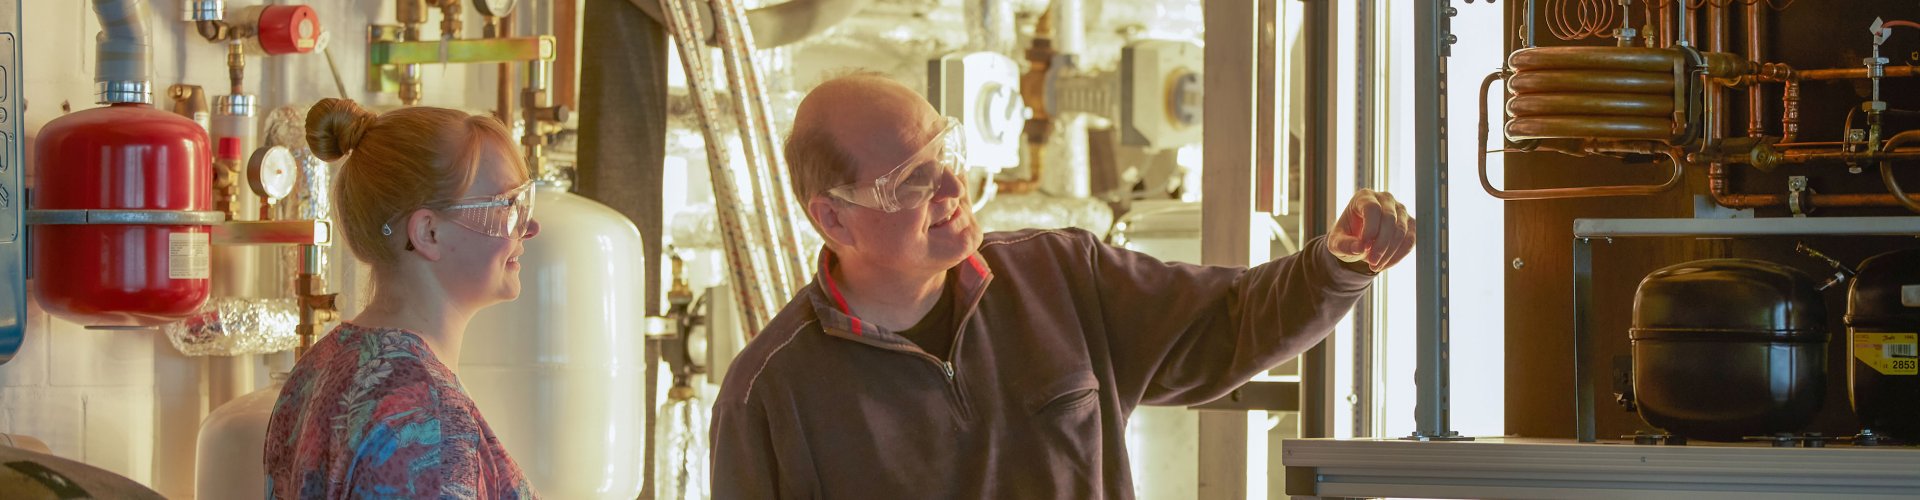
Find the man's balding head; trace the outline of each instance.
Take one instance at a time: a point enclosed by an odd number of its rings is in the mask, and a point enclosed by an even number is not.
[[[784,146],[784,155],[791,171],[790,185],[798,203],[804,204],[834,187],[863,180],[859,167],[866,164],[890,166],[906,159],[940,130],[940,116],[920,93],[879,73],[863,72],[830,79],[813,89],[800,103],[788,138]]]

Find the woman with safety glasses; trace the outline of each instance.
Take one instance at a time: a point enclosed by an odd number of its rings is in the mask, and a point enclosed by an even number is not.
[[[408,498],[533,498],[533,490],[461,386],[454,372],[467,324],[479,309],[515,298],[520,290],[518,258],[524,241],[540,232],[532,216],[533,189],[510,133],[494,119],[448,109],[412,107],[375,115],[346,100],[324,99],[308,112],[307,138],[316,156],[329,161],[347,157],[338,175],[336,221],[355,256],[372,267],[373,295],[365,310],[315,343],[290,374],[269,422],[265,454],[270,497],[279,498],[403,497]]]

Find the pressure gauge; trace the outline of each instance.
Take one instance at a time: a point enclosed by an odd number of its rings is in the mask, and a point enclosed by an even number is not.
[[[496,17],[504,17],[511,13],[515,5],[515,0],[474,0],[476,7],[481,14],[485,16]]]
[[[289,150],[283,146],[274,146],[259,149],[253,154],[247,168],[248,184],[254,193],[268,200],[276,201],[290,195],[297,181],[297,162]]]

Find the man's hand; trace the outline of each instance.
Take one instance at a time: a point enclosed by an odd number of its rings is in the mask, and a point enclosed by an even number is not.
[[[1340,216],[1328,237],[1326,247],[1337,258],[1346,262],[1365,261],[1371,270],[1377,273],[1397,263],[1411,252],[1416,241],[1415,219],[1408,213],[1408,208],[1398,202],[1388,193],[1362,189],[1356,193]]]

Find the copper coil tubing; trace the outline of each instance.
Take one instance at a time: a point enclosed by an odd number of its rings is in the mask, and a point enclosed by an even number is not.
[[[1633,47],[1538,47],[1518,50],[1509,56],[1509,66],[1516,72],[1557,69],[1631,71],[1669,74],[1676,63],[1693,64],[1688,53],[1680,49],[1668,49]],[[1755,65],[1734,53],[1700,52],[1700,56],[1708,76],[1720,78],[1730,78],[1752,73]]]
[[[1530,145],[1525,151],[1539,150],[1556,151],[1578,155],[1599,151],[1662,154],[1673,159],[1667,179],[1659,184],[1616,186],[1597,186],[1512,190],[1503,190],[1493,186],[1487,172],[1487,150],[1485,146],[1489,133],[1487,97],[1492,84],[1507,75],[1500,71],[1487,76],[1479,88],[1481,109],[1476,146],[1480,179],[1483,189],[1492,196],[1504,200],[1521,200],[1658,194],[1678,187],[1683,177],[1678,152],[1665,141],[1647,141],[1594,139],[1618,135],[1663,135],[1654,133],[1672,127],[1666,119],[1640,116],[1589,115],[1581,116],[1550,116],[1509,120],[1508,128],[1510,137],[1517,121],[1520,128],[1541,127],[1541,131],[1557,133],[1578,132],[1579,136],[1523,141]],[[1522,101],[1520,109],[1523,113],[1541,107],[1575,108],[1589,111],[1650,113],[1631,103],[1646,103],[1648,95],[1630,94],[1634,99],[1620,99],[1630,104],[1565,104],[1560,94],[1533,95],[1544,98]]]
[[[1632,93],[1637,94],[1669,94],[1673,91],[1674,81],[1670,72],[1653,73],[1649,72],[1592,70],[1530,70],[1513,74],[1508,78],[1507,87],[1509,91],[1518,94],[1570,92]]]
[[[1739,57],[1724,53],[1691,53],[1687,50],[1632,47],[1543,47],[1517,50],[1507,59],[1513,72],[1508,79],[1509,98],[1505,131],[1509,139],[1586,138],[1657,141],[1673,145],[1688,142],[1698,132],[1690,128],[1689,102],[1699,85],[1690,84],[1699,73],[1718,78],[1730,78],[1751,73],[1756,67]]]

